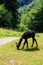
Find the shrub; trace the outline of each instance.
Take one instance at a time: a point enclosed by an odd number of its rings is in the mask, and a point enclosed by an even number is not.
[[[22,23],[21,22],[18,26],[18,30],[23,32],[24,31],[28,30],[27,26]]]

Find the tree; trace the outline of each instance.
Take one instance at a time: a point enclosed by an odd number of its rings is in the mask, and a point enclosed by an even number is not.
[[[14,16],[14,21],[12,21],[13,23],[12,24],[14,28],[15,28],[18,23],[18,11],[17,13],[18,5],[18,1],[16,0],[0,0],[0,4],[4,4],[3,3],[5,4],[5,8],[9,10],[10,11],[12,11],[12,15]]]
[[[41,6],[38,10],[38,11],[35,15],[34,21],[35,20],[36,20],[38,25],[38,27],[39,33],[40,31],[43,32],[42,28],[43,30],[43,5],[41,5]],[[40,29],[39,30],[39,28],[40,28]]]
[[[35,11],[32,11],[32,13],[33,14],[31,18],[31,22],[29,22],[30,26],[29,25],[30,29],[34,29],[35,31],[37,31],[37,32],[43,32],[42,28],[43,29],[43,5],[42,4],[37,7],[36,9],[34,9]],[[37,11],[35,12],[35,11]],[[33,17],[34,16],[34,17]]]

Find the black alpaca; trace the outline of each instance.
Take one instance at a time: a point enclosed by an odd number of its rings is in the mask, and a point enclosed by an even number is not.
[[[34,30],[30,30],[26,32],[25,32],[20,39],[16,46],[18,50],[23,39],[25,39],[22,49],[24,48],[25,43],[27,43],[27,49],[28,47],[28,43],[27,39],[30,38],[32,38],[33,41],[32,46],[32,48],[35,40],[36,44],[36,47],[38,47],[37,40],[36,42],[35,35],[35,31]]]

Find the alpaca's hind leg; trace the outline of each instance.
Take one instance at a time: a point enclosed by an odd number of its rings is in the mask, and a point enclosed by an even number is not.
[[[38,44],[36,39],[33,40],[36,42],[36,47],[38,47]]]
[[[32,43],[31,47],[33,47],[34,43],[34,38],[32,38]]]
[[[26,38],[27,49],[28,47],[28,42]]]

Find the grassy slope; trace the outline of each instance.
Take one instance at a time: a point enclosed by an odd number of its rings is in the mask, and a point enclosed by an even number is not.
[[[38,34],[36,34],[36,38],[39,45],[39,46],[38,48],[35,48],[35,43],[33,48],[31,48],[31,43],[32,43],[31,39],[28,40],[29,43],[29,49],[28,50],[26,50],[26,46],[24,50],[18,50],[16,49],[16,44],[15,43],[16,41],[11,42],[10,44],[7,44],[1,47],[0,47],[0,65],[13,65],[12,63],[14,63],[14,65],[43,65],[43,34],[39,34],[39,37],[38,37]],[[21,45],[21,46],[23,46]],[[17,40],[18,41],[18,40]],[[21,47],[20,48],[21,48]]]
[[[21,34],[22,33],[14,30],[10,30],[2,28],[0,28],[0,37],[9,37],[16,36],[20,36]]]

